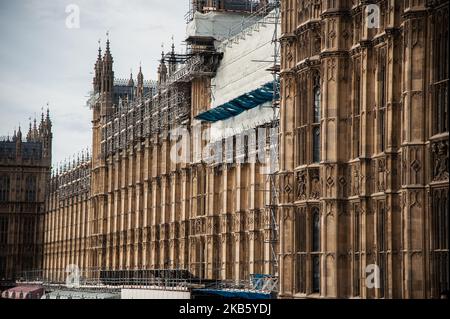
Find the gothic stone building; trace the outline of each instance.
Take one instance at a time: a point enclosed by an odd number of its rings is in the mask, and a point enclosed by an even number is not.
[[[277,117],[263,119],[264,107],[254,103],[266,101],[267,90],[261,74],[249,71],[256,60],[264,60],[256,50],[262,46],[257,34],[269,43],[273,36],[263,32],[275,23],[259,24],[218,46],[220,36],[188,35],[187,40],[190,53],[188,59],[170,51],[161,58],[156,92],[144,94],[142,72],[133,95],[117,97],[109,40],[105,54],[97,59],[91,104],[93,112],[93,155],[71,164],[53,178],[47,200],[45,228],[44,271],[51,280],[64,281],[66,265],[75,264],[84,269],[185,269],[202,278],[244,280],[254,273],[279,275],[279,296],[283,298],[437,298],[448,289],[448,103],[448,1],[372,1],[380,10],[374,21],[367,18],[373,12],[366,1],[335,0],[317,1],[282,0],[281,5],[281,26],[280,105]],[[213,164],[201,157],[210,143],[197,143],[196,135],[211,131],[217,132],[230,123],[240,123],[243,118],[251,129],[269,127],[278,129],[279,170],[274,183],[261,169],[262,163],[240,160],[254,156],[250,141],[240,148],[235,131],[227,136],[232,142]],[[178,139],[172,130],[181,128],[189,132],[187,161],[172,161],[171,152]],[[366,284],[366,270],[379,268],[379,288],[374,289]],[[214,4],[210,2],[193,1],[193,21]],[[213,11],[231,18],[238,10],[226,11],[220,3]],[[250,115],[238,114],[237,108],[251,105],[257,112]],[[271,153],[269,144],[256,146],[258,153]],[[245,56],[252,57],[236,69],[230,66]],[[272,215],[276,220],[279,236],[273,236]],[[220,133],[213,144],[224,145],[226,141]],[[248,83],[262,85],[244,94]]]
[[[197,143],[198,139],[213,124],[195,119],[211,108],[211,79],[216,73],[224,52],[218,52],[215,39],[209,36],[194,35],[187,39],[190,50],[189,56],[181,56],[173,50],[162,56],[158,72],[157,91],[145,92],[143,74],[139,72],[134,94],[118,97],[119,90],[115,80],[109,39],[104,56],[100,52],[95,66],[94,91],[90,103],[93,113],[93,143],[92,156],[67,165],[52,178],[51,189],[47,201],[44,259],[44,273],[49,280],[64,281],[67,265],[76,265],[89,276],[95,276],[98,270],[155,269],[187,269],[196,277],[224,279],[248,279],[251,273],[273,273],[272,252],[267,240],[270,236],[269,219],[264,189],[268,189],[266,176],[260,173],[260,163],[237,164],[236,158],[245,150],[238,150],[235,142],[225,155],[228,161],[207,165],[200,155],[205,152],[206,143]],[[170,159],[171,150],[177,142],[172,131],[181,127],[190,133],[188,158],[179,162]],[[213,11],[222,17],[222,22],[240,20],[247,15],[247,6],[231,10],[217,8]],[[203,5],[199,13],[206,10]],[[193,4],[197,11],[199,4]],[[262,145],[264,153],[267,145]]]
[[[44,205],[51,163],[51,147],[52,143],[51,122],[47,112],[47,118],[43,114],[39,127],[34,120],[34,127],[30,123],[30,128],[25,140],[23,140],[21,129],[14,133],[13,137],[4,139],[0,143],[0,284],[8,284],[14,281],[22,272],[42,268],[43,247]]]
[[[336,0],[314,1],[283,0],[282,5],[282,63],[281,68],[282,106],[280,122],[280,188],[282,192],[279,216],[280,238],[280,297],[435,298],[449,289],[448,172],[448,1],[402,0],[371,1],[376,7],[365,1]],[[368,265],[377,265],[380,270],[380,289],[372,289],[364,283]]]

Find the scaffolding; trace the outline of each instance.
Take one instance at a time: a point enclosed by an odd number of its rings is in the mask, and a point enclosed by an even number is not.
[[[167,132],[173,128],[189,124],[190,106],[190,87],[187,83],[181,82],[177,82],[172,85],[168,85],[160,86],[157,94],[152,96],[148,95],[141,99],[137,99],[133,101],[127,100],[120,100],[119,105],[113,107],[114,111],[103,124],[101,128],[101,155],[105,157],[127,149],[135,145],[151,135]]]
[[[274,16],[275,22],[275,29],[272,41],[274,45],[273,66],[271,70],[274,78],[273,85],[273,100],[272,105],[274,114],[273,121],[273,126],[279,127],[277,120],[279,117],[280,89],[279,85],[280,85],[279,77],[280,63],[279,59],[280,55],[280,47],[278,37],[278,31],[280,15],[280,1],[276,0],[275,3],[275,12]],[[277,209],[279,196],[276,178],[277,178],[277,172],[273,172],[269,175],[271,188],[271,202],[269,207],[271,214],[271,237],[270,241],[271,245],[274,269],[274,273],[277,277],[279,273],[277,250],[279,236],[277,218]],[[276,150],[276,157],[280,153]],[[278,157],[276,161],[278,162]]]
[[[50,180],[50,194],[56,194],[59,200],[62,201],[71,197],[83,194],[89,194],[91,185],[91,158],[88,150],[81,152],[76,158],[74,154],[72,161],[67,159],[62,163],[58,163],[56,168],[52,172]]]
[[[185,15],[185,19],[188,24],[194,17],[194,13],[198,11],[203,13],[205,12],[218,11],[237,12],[252,13],[258,10],[267,1],[261,0],[226,0],[222,1],[214,0],[210,1],[204,0],[194,0],[189,2],[189,10]]]
[[[163,56],[162,62],[168,61],[169,69],[174,71],[169,71],[166,81],[159,83],[156,92],[150,91],[141,98],[127,99],[119,99],[118,103],[113,105],[113,110],[101,127],[101,156],[104,158],[133,146],[147,138],[155,135],[166,136],[174,128],[188,126],[190,122],[191,82],[194,78],[206,76],[213,77],[221,58],[221,54],[207,48],[184,54],[177,53],[173,51]],[[101,103],[101,95],[92,93],[87,103],[92,107],[97,103]]]
[[[118,100],[117,104],[112,105],[112,112],[101,125],[101,156],[105,158],[126,150],[149,138],[168,134],[171,129],[189,125],[191,113],[191,80],[197,77],[214,76],[220,61],[222,53],[205,46],[200,51],[198,47],[184,54],[167,53],[162,60],[169,62],[169,72],[167,80],[159,83],[156,93],[150,92],[144,96],[132,99],[127,98]],[[143,287],[154,286],[163,288],[201,285],[205,288],[253,290],[258,290],[274,292],[278,291],[278,261],[277,250],[278,234],[277,215],[278,195],[275,169],[267,175],[269,188],[264,190],[270,197],[266,207],[270,217],[264,229],[270,231],[270,238],[266,243],[270,244],[270,274],[261,275],[252,274],[248,280],[207,280],[186,275],[186,269],[176,269],[177,265],[170,262],[166,265],[175,269],[166,270],[131,270],[83,269],[80,275],[81,285],[85,287],[109,288],[126,287]],[[279,88],[279,50],[278,37],[279,1],[270,3],[271,12],[256,23],[250,14],[249,26],[242,32],[250,32],[251,28],[264,26],[264,23],[275,23],[273,65],[268,71],[273,73],[273,83],[267,83],[271,87],[270,94],[264,98],[272,99],[273,117],[272,122],[263,124],[273,132],[278,128]],[[45,273],[25,274],[22,281],[40,280],[50,285],[64,285],[65,269],[50,270],[60,274],[59,278],[46,278]],[[227,150],[222,158],[227,161],[250,156],[248,144],[235,149]],[[65,168],[61,185],[74,186],[79,172],[76,165],[70,168]],[[263,146],[265,151],[270,153],[271,163],[277,163],[278,151],[270,142]],[[100,94],[93,94],[88,103],[92,106],[102,102]],[[100,248],[94,235],[89,249]],[[231,45],[237,39],[229,38],[224,45]],[[213,273],[223,272],[224,268],[214,268]],[[267,254],[263,260],[254,261],[260,263],[267,262]],[[270,11],[266,6],[259,14]],[[68,187],[67,194],[72,194],[72,190]],[[244,23],[239,26],[239,29],[248,24]],[[224,143],[223,139],[216,143]],[[246,271],[245,276],[250,275]]]
[[[278,292],[278,277],[265,274],[251,274],[249,278],[244,280],[224,279],[206,279],[193,275],[189,270],[180,268],[168,269],[130,269],[110,270],[97,268],[79,269],[53,269],[53,273],[60,274],[55,278],[50,278],[45,270],[36,270],[20,272],[15,283],[19,285],[41,285],[48,290],[69,289],[81,291],[112,292],[127,288],[136,289],[157,289],[161,290],[182,289],[199,289],[241,291],[271,293]]]

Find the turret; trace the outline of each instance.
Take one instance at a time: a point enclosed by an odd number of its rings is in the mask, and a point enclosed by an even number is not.
[[[29,124],[29,128],[26,138],[27,142],[31,142],[32,140],[32,125],[31,120]]]
[[[39,135],[39,133],[37,127],[37,122],[35,117],[34,119],[32,133],[32,140],[35,141],[38,139]]]
[[[17,134],[16,138],[17,136],[17,141],[23,142],[22,141],[22,134],[20,125],[19,124],[19,128]]]
[[[52,132],[52,123],[50,119],[50,112],[48,107],[46,114],[47,112],[45,119],[43,114],[42,117],[40,134],[40,138],[42,142],[43,152],[43,157],[49,161],[49,163],[51,163],[52,137],[53,137]]]
[[[17,134],[15,131],[16,152],[16,157],[19,158],[22,156],[22,134],[20,124],[18,130]]]
[[[142,71],[142,68],[140,64],[139,71],[137,78],[137,86],[136,95],[138,98],[142,98],[144,94],[144,79]]]
[[[94,74],[95,74],[93,82],[93,86],[94,90],[95,93],[99,93],[101,89],[101,79],[103,67],[103,62],[101,54],[102,54],[100,45],[100,41],[99,43],[98,54],[97,60],[95,66]]]
[[[94,90],[96,94],[96,99],[90,102],[93,109],[93,121],[97,122],[106,117],[112,113],[113,103],[114,72],[113,71],[113,58],[110,49],[110,41],[108,36],[106,47],[103,57],[101,57],[101,50],[99,48],[95,70],[96,74],[94,78]]]
[[[160,85],[165,83],[167,79],[167,68],[165,64],[164,53],[165,52],[162,52],[162,56],[160,62],[160,64],[158,68],[158,83],[159,87]]]
[[[172,36],[172,43],[171,52],[169,58],[168,65],[169,63],[169,76],[175,73],[177,66],[176,60],[175,49],[174,40]]]
[[[128,87],[132,88],[131,89],[130,92],[131,96],[128,96],[129,101],[130,100],[134,100],[134,89],[135,85],[133,77],[133,74],[131,70],[130,77],[130,78],[128,82]]]
[[[42,111],[41,116],[41,122],[40,120],[38,131],[40,136],[41,136],[43,131],[44,125],[44,114]]]
[[[134,87],[134,82],[132,70],[131,69],[130,76],[128,83],[128,86],[133,87]]]
[[[51,132],[52,124],[51,120],[50,119],[50,115],[49,108],[47,108],[47,112],[45,124],[48,131]]]
[[[109,37],[106,44],[106,50],[103,59],[102,67],[101,82],[101,93],[112,94],[113,88],[114,77],[113,66],[113,58],[110,51],[110,42]]]

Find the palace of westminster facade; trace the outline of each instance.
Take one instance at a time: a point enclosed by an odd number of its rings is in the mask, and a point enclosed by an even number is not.
[[[406,0],[361,1],[355,0],[281,0],[280,5],[281,20],[279,77],[280,81],[279,119],[261,125],[278,131],[278,171],[272,176],[263,173],[261,162],[238,160],[255,155],[234,141],[222,156],[231,160],[208,163],[200,158],[208,143],[196,143],[197,135],[209,130],[211,123],[199,119],[211,108],[211,84],[222,57],[210,38],[192,37],[187,39],[191,53],[180,73],[179,56],[173,51],[162,55],[157,82],[144,81],[141,70],[137,79],[119,83],[115,78],[109,39],[104,55],[100,51],[95,65],[94,90],[90,103],[93,115],[92,152],[51,173],[51,120],[43,116],[40,126],[31,127],[25,143],[19,130],[12,139],[0,143],[0,279],[11,279],[20,270],[42,269],[49,281],[64,281],[66,266],[73,264],[83,270],[168,269],[186,269],[196,276],[208,279],[247,280],[251,274],[275,274],[279,281],[278,297],[283,298],[438,298],[449,290],[448,129],[448,1]],[[181,126],[190,133],[188,161],[173,161],[171,151],[178,141],[170,135]],[[194,10],[229,11],[223,1],[193,1]],[[366,285],[366,268],[376,264],[380,271],[380,288],[372,289]],[[376,27],[370,27],[367,7],[375,4],[380,10]],[[271,144],[257,146],[259,152],[271,153]],[[277,235],[273,235],[272,217],[276,219]]]

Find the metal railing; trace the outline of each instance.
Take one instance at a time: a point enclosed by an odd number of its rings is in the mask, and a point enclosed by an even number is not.
[[[66,272],[66,269],[53,269],[50,276],[50,271],[42,270],[36,270],[23,272],[18,275],[16,282],[18,284],[38,284],[56,289],[60,287],[77,289],[100,290],[116,290],[124,288],[132,288],[137,289],[141,288],[164,289],[182,289],[199,288],[237,290],[258,291],[270,293],[271,292],[277,292],[278,277],[264,274],[252,274],[248,280],[216,279],[203,279],[195,276],[185,269],[121,270],[85,269],[84,270],[72,269]]]

